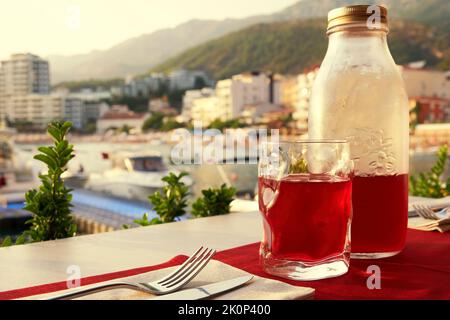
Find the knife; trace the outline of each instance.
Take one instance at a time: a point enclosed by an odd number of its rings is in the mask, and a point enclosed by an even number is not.
[[[175,293],[165,295],[150,299],[151,300],[196,300],[205,299],[231,290],[240,287],[244,285],[254,278],[252,276],[243,276],[235,279],[223,281],[195,288],[179,291]]]

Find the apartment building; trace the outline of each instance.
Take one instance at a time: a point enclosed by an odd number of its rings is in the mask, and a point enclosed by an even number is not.
[[[170,73],[168,77],[169,85],[170,90],[185,90],[192,89],[200,87],[209,87],[213,86],[214,82],[204,71],[198,70],[194,70],[178,69],[180,70],[175,70]]]
[[[305,72],[298,75],[297,80],[297,88],[298,92],[297,101],[294,107],[293,119],[296,121],[297,128],[303,131],[307,131],[308,125],[308,114],[310,106],[310,98],[314,82],[317,76],[319,70],[319,66],[314,66],[309,69],[305,70]]]
[[[299,78],[296,74],[296,76],[285,76],[281,81],[281,103],[285,108],[290,109],[294,109],[298,102],[300,92],[299,87]]]
[[[50,91],[50,85],[49,66],[48,61],[44,60],[37,56],[29,53],[13,54],[9,60],[1,61],[0,70],[0,96],[11,95],[40,94],[48,94]]]
[[[193,119],[192,114],[192,109],[194,102],[198,99],[211,97],[215,95],[215,90],[212,88],[202,88],[204,89],[194,90],[190,90],[186,91],[183,97],[183,104],[181,116],[182,121],[189,121]]]
[[[218,108],[225,119],[230,119],[240,117],[246,106],[254,106],[270,104],[277,105],[281,104],[281,91],[280,86],[281,82],[279,77],[273,75],[260,72],[252,72],[236,75],[229,79],[218,81],[216,87],[216,92]]]
[[[450,79],[447,73],[440,71],[421,68],[414,68],[406,66],[399,66],[402,76],[404,80],[408,96],[409,98],[420,97],[429,97],[445,99],[450,99]]]
[[[26,95],[13,95],[0,98],[0,114],[6,115],[11,121],[24,123],[27,122],[33,123],[34,127],[45,128],[50,121],[57,119],[64,119],[64,110],[65,100],[63,96],[59,95],[50,95],[28,94]]]
[[[61,119],[63,115],[64,100],[58,95],[49,95],[50,89],[49,66],[48,62],[35,55],[28,53],[12,54],[10,59],[1,61],[0,66],[0,117],[8,119],[15,122],[29,122],[33,123],[35,127],[46,127],[48,122],[54,119]]]
[[[125,78],[125,84],[111,87],[110,90],[110,94],[117,97],[124,96],[137,98],[148,97],[151,93],[160,90],[165,84],[166,86],[167,78],[164,74],[154,73],[144,77],[129,76]]]
[[[112,95],[110,91],[102,90],[95,90],[86,88],[81,90],[77,92],[69,92],[69,90],[59,90],[59,93],[64,94],[69,94],[73,98],[77,98],[84,101],[90,102],[94,102],[108,100],[112,99]]]
[[[94,101],[84,100],[72,95],[68,95],[63,97],[63,118],[64,120],[72,122],[74,128],[81,131],[85,131],[89,123],[96,123],[109,109],[109,105],[98,101]]]
[[[13,122],[26,123],[32,123],[34,128],[39,128],[43,129],[47,127],[48,123],[54,120],[65,120],[73,123],[73,127],[79,130],[84,130],[86,126],[89,122],[94,122],[102,116],[108,108],[107,104],[94,101],[85,101],[77,97],[72,96],[69,94],[50,94],[46,95],[34,94],[26,95],[14,95],[0,98],[0,115],[4,115],[0,118],[6,117]]]
[[[217,119],[224,119],[223,109],[221,109],[218,103],[218,98],[215,96],[208,97],[204,97],[193,100],[191,111],[191,118],[193,122],[201,122],[202,126],[205,127],[209,125],[212,122]]]

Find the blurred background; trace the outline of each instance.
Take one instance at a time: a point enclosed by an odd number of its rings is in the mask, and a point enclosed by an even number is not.
[[[0,218],[9,234],[28,217],[22,209],[24,192],[37,183],[36,176],[43,168],[32,159],[38,146],[50,143],[44,129],[52,119],[70,120],[74,125],[70,139],[75,145],[77,156],[71,163],[66,180],[74,189],[74,211],[78,216],[102,222],[106,230],[120,228],[151,208],[147,200],[148,195],[161,187],[160,179],[166,172],[186,170],[190,175],[188,181],[193,195],[198,195],[202,189],[224,183],[235,186],[239,198],[254,199],[258,171],[255,164],[199,165],[174,166],[169,156],[173,143],[173,130],[177,128],[191,129],[193,121],[201,121],[206,128],[228,129],[230,136],[239,129],[249,133],[257,129],[279,129],[284,137],[304,137],[307,131],[309,100],[312,85],[327,47],[326,28],[328,10],[345,5],[368,3],[360,0],[230,0],[226,1],[130,0],[125,2],[116,0],[73,1],[59,0],[0,0],[0,60],[0,197],[4,203]],[[411,155],[411,173],[429,170],[435,161],[437,148],[450,140],[450,2],[446,0],[386,0],[372,2],[387,5],[390,24],[389,47],[405,81],[410,101]],[[246,141],[241,141],[236,148],[246,148]]]

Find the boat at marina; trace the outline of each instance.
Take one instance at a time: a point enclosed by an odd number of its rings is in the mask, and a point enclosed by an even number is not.
[[[171,172],[178,174],[179,172],[168,169],[161,154],[156,152],[140,154],[126,153],[119,152],[110,157],[112,167],[100,174],[96,173],[91,174],[85,186],[86,189],[106,194],[117,197],[142,201],[146,201],[148,196],[161,189],[164,185],[162,178]],[[184,177],[182,181],[189,187],[194,183],[190,177]]]

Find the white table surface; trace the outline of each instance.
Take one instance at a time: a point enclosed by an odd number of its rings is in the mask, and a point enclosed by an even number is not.
[[[179,254],[189,255],[202,245],[217,249],[222,250],[260,241],[262,232],[261,219],[258,212],[240,213],[197,219],[172,223],[92,235],[81,236],[65,239],[4,248],[0,248],[0,291],[4,291],[60,281],[66,281],[69,275],[67,271],[68,266],[75,265],[80,267],[82,277],[90,276],[157,264],[164,262]]]

